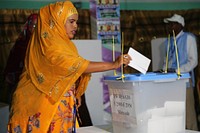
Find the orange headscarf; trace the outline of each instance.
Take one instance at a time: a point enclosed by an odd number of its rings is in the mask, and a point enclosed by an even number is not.
[[[75,46],[72,41],[68,37],[64,25],[68,17],[74,14],[79,14],[73,4],[69,1],[65,1],[63,2],[58,2],[54,4],[51,4],[40,9],[38,17],[38,24],[30,42],[25,61],[25,68],[34,85],[41,91],[45,93],[53,102],[57,102],[64,94],[76,81],[80,76],[80,83],[76,95],[77,97],[81,96],[84,92],[91,76],[83,73],[87,67],[90,61],[84,59],[79,55]]]

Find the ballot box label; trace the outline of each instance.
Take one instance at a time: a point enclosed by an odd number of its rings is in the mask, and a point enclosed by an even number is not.
[[[127,123],[135,125],[137,124],[136,119],[133,97],[133,91],[129,90],[116,89],[112,88],[111,90],[110,88],[110,99],[111,103],[112,117],[113,121],[124,122],[122,123]]]

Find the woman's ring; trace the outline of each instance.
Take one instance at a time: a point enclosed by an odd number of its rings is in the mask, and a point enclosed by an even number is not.
[[[128,56],[124,55],[124,58],[128,58]]]

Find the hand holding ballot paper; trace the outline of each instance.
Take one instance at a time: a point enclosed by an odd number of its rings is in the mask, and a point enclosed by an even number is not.
[[[130,55],[132,59],[128,65],[129,66],[139,71],[144,74],[146,74],[147,71],[150,64],[151,60],[146,57],[137,51],[132,48],[130,48],[128,52],[128,55]]]

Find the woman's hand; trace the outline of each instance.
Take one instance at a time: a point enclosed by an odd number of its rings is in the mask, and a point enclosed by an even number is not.
[[[125,54],[120,56],[113,62],[94,62],[90,61],[90,62],[87,69],[86,69],[84,73],[88,73],[101,72],[105,71],[112,70],[119,68],[121,65],[125,64],[126,67],[130,62],[131,61],[131,57],[127,54]]]
[[[120,66],[124,64],[126,68],[127,65],[128,67],[128,65],[132,59],[131,58],[128,54],[125,54],[120,56],[115,60],[114,65],[115,65],[115,69],[119,68]]]
[[[81,105],[81,97],[76,98],[77,100],[76,104],[78,104],[76,106],[78,109]]]

